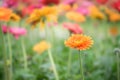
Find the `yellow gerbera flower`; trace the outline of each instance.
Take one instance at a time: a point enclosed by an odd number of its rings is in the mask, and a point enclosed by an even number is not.
[[[95,6],[91,6],[90,8],[89,6],[90,16],[94,19],[101,19],[99,20],[105,19],[105,15]]]
[[[36,11],[35,9],[29,17],[28,17],[26,22],[31,24],[33,29],[34,27],[35,29],[35,26],[39,23],[41,18],[40,15],[40,10],[36,9]]]
[[[27,23],[31,23],[40,19],[41,15],[39,14],[41,13],[39,9],[35,9],[28,18],[27,21]]]
[[[44,24],[49,21],[51,21],[56,22],[57,20],[57,8],[55,6],[51,7],[45,6],[47,7],[43,7],[42,9],[35,9],[27,20],[27,23],[31,23],[33,27],[34,26],[36,26],[39,22],[41,27],[41,24],[43,28],[43,24]]]
[[[51,6],[46,6],[41,9],[41,14],[42,16],[49,15],[54,15],[52,14],[56,15],[57,13],[57,8],[58,7],[54,6],[49,7]]]
[[[65,41],[65,45],[69,47],[74,48],[80,50],[84,50],[88,49],[92,46],[93,42],[93,39],[92,41],[91,37],[81,34],[73,34],[72,36]]]
[[[21,17],[20,19],[20,16],[14,13],[13,14],[12,12],[11,17],[10,19],[14,21],[20,21]]]
[[[66,13],[66,16],[67,18],[76,22],[85,22],[86,21],[85,17],[81,14],[73,11],[69,11],[71,12]]]
[[[33,51],[34,51],[40,54],[44,52],[46,50],[51,47],[49,43],[45,41],[42,41],[38,43],[33,47]]]

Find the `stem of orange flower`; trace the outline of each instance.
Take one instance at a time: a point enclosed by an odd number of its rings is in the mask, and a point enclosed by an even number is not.
[[[4,80],[9,80],[7,79],[8,77],[8,72],[7,63],[6,65],[7,58],[5,46],[5,41],[4,37],[1,26],[1,22],[0,25],[0,32],[2,36],[1,37],[1,43],[3,43],[2,47],[3,49],[3,54],[4,66]]]
[[[80,69],[82,77],[82,80],[84,80],[84,74],[82,61],[82,55],[79,50],[79,57],[80,65]]]
[[[12,47],[11,43],[10,34],[9,33],[7,34],[8,44],[9,53],[10,65],[10,69],[9,80],[14,80],[12,79],[13,75],[13,69],[12,62],[13,64],[12,59]]]
[[[48,49],[48,52],[49,58],[51,62],[54,74],[56,78],[56,80],[59,80],[59,78],[56,68],[53,58],[51,51],[51,49]]]
[[[69,53],[68,60],[68,76],[72,76],[70,75],[71,67],[72,54],[71,51],[72,53],[71,49],[69,49]]]
[[[116,52],[117,65],[117,80],[120,80],[120,72],[119,74],[120,68],[120,61],[119,56],[119,52]]]
[[[28,68],[27,57],[26,48],[25,47],[23,37],[21,40],[21,44],[23,53],[24,65],[24,69],[27,70]]]

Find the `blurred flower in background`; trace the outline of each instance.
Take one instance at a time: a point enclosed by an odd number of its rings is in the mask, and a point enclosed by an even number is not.
[[[3,25],[2,26],[2,30],[4,34],[8,33],[12,34],[15,38],[15,39],[19,39],[20,36],[23,36],[27,34],[27,30],[24,28],[18,27],[14,27]]]
[[[14,8],[18,6],[18,1],[20,0],[4,0],[3,2],[3,6],[6,7],[10,8]]]
[[[102,20],[105,19],[105,15],[100,11],[98,7],[94,6],[90,6],[92,7],[89,7],[90,13],[90,17],[94,19],[98,19]]]
[[[76,34],[82,34],[83,33],[83,29],[79,26],[79,24],[72,23],[68,22],[70,23],[66,22],[64,24],[63,22],[63,27],[69,30],[71,33]]]
[[[114,26],[115,27],[110,27],[109,30],[110,35],[115,36],[117,36],[119,34],[118,27]]]
[[[15,38],[16,39],[17,39],[21,36],[23,36],[27,34],[27,30],[25,28],[15,27],[11,27],[10,26],[9,31]]]
[[[113,13],[109,15],[109,20],[112,22],[116,22],[120,21],[120,14],[118,13],[113,12]]]
[[[87,16],[88,14],[89,16],[90,10],[89,12],[89,7],[93,5],[93,3],[89,1],[83,1],[80,5],[76,10],[78,12],[82,14]]]
[[[59,4],[60,0],[39,0],[42,4],[47,5],[55,4]]]
[[[107,3],[109,1],[107,0],[96,0],[96,2],[103,5]]]
[[[116,10],[120,12],[120,0],[116,0],[116,1],[112,3],[112,7]]]
[[[7,8],[1,7],[0,8],[0,21],[9,21],[12,13],[12,10]]]
[[[84,16],[81,14],[77,12],[71,11],[66,13],[66,17],[70,20],[72,20],[76,22],[85,22],[86,20],[85,16]]]
[[[2,31],[5,35],[7,33],[9,29],[7,28],[10,28],[5,25],[2,25],[2,27],[1,25]]]
[[[33,50],[34,51],[38,53],[39,54],[43,53],[45,51],[52,46],[47,42],[43,40],[44,41],[41,41],[38,43],[34,45]]]
[[[57,8],[53,6],[51,7],[47,6],[45,7],[44,7],[40,9],[35,9],[28,18],[27,21],[27,23],[31,23],[32,24],[32,28],[34,28],[39,22],[40,24],[40,28],[42,28],[46,25],[43,25],[47,22],[52,22],[50,21],[57,22]]]
[[[25,7],[22,9],[22,13],[21,11],[22,16],[27,16],[31,14],[35,8],[35,7],[30,5],[30,6]]]
[[[12,13],[10,19],[14,21],[18,21],[16,22],[20,21],[21,17],[20,19],[20,16],[15,13]]]

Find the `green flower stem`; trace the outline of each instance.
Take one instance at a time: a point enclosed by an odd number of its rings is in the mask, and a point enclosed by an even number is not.
[[[22,52],[23,50],[22,54],[23,53],[24,67],[25,70],[29,69],[28,68],[27,55],[26,48],[25,47],[24,38],[22,36],[21,40]],[[22,21],[19,21],[19,27],[22,27]]]
[[[56,80],[59,80],[59,78],[56,68],[53,58],[51,51],[51,49],[48,49],[48,51],[49,59],[50,59],[53,70],[54,74],[56,78]]]
[[[79,57],[80,65],[80,69],[82,77],[82,80],[84,80],[84,74],[82,62],[82,55],[79,50]]]
[[[11,43],[10,34],[9,33],[7,34],[8,44],[9,54],[10,64],[10,68],[9,72],[10,70],[9,76],[9,80],[14,80],[12,79],[13,75],[13,68],[12,63],[13,65],[12,54],[12,47]]]
[[[25,47],[23,37],[21,40],[21,44],[23,53],[24,63],[24,69],[27,70],[28,68],[27,55]]]
[[[117,65],[117,80],[120,80],[120,72],[119,74],[120,68],[120,61],[119,56],[119,52],[116,53]]]
[[[70,72],[71,74],[70,70],[71,72],[71,64],[72,56],[72,52],[71,54],[72,50],[70,49],[69,49],[69,53],[68,60],[68,77],[70,75],[71,77]]]
[[[52,43],[54,48],[56,43],[55,36],[54,27],[51,27],[52,39]]]
[[[0,29],[1,39],[1,43],[3,43],[2,47],[3,49],[3,54],[4,66],[4,80],[9,80],[7,79],[8,77],[8,68],[6,63],[7,59],[6,51],[5,46],[5,41],[4,37],[1,26],[1,22],[0,24]]]
[[[54,62],[52,52],[51,54],[51,49],[49,47],[48,51],[48,55],[52,66],[53,70],[56,80],[59,80],[58,71],[57,73],[56,67]],[[48,31],[47,33],[48,27],[46,26],[45,28],[46,40],[48,40]]]
[[[48,40],[48,27],[46,25],[45,30],[45,39]]]

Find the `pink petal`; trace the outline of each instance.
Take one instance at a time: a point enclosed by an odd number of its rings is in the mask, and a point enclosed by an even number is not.
[[[21,36],[22,35],[26,35],[27,33],[26,29],[25,28],[15,27],[11,27],[9,31],[12,35],[17,35]]]
[[[76,33],[81,33],[79,34],[83,33],[83,31],[81,27],[77,24],[71,23],[63,23],[63,27],[67,29],[73,33],[78,34]]]
[[[14,36],[17,41],[19,38],[19,37],[20,36],[16,35]]]
[[[2,28],[3,33],[7,33],[9,29],[7,26],[4,25],[0,28]]]

